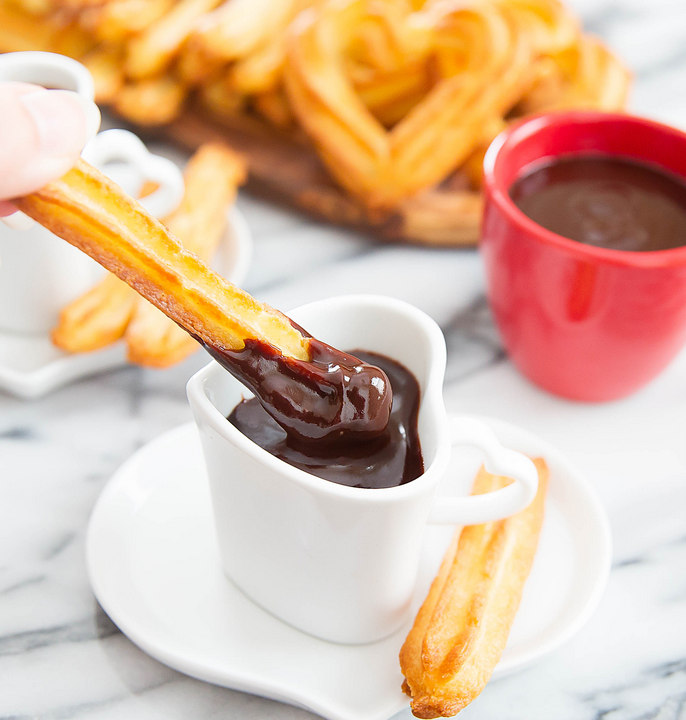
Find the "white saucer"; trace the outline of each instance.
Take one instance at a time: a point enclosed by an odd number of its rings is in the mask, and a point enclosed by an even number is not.
[[[122,342],[95,352],[79,354],[68,354],[53,345],[48,336],[43,334],[22,334],[0,331],[0,389],[16,396],[29,399],[39,397],[72,381],[126,364],[126,350]],[[234,207],[229,214],[229,221],[224,238],[218,249],[214,264],[219,272],[232,282],[240,284],[247,273],[250,261],[252,244],[249,228],[241,213]]]
[[[158,660],[182,672],[212,683],[301,706],[332,720],[386,720],[409,704],[402,693],[397,655],[408,628],[380,642],[362,646],[337,645],[300,633],[253,604],[222,574],[216,549],[207,482],[195,426],[188,424],[167,433],[140,449],[112,478],[96,504],[87,534],[87,564],[92,588],[103,609],[134,643]],[[583,625],[601,597],[610,567],[610,538],[606,516],[593,491],[554,448],[514,426],[487,419],[504,444],[546,458],[551,470],[546,516],[539,549],[508,644],[495,676],[516,670],[556,648]],[[429,528],[416,601],[421,602],[451,533],[450,528]]]

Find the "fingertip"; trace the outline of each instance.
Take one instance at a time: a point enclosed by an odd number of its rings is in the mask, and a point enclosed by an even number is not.
[[[33,127],[38,144],[36,149],[39,159],[46,157],[55,159],[69,157],[76,160],[87,140],[87,103],[75,93],[69,91],[41,89],[22,95],[19,99]]]
[[[89,136],[96,133],[101,118],[96,105],[71,91],[51,90],[31,85],[11,83],[0,86],[0,109],[3,119],[3,136],[0,140],[0,167],[3,172],[0,176],[0,198],[7,200],[36,190],[67,172],[76,162]]]

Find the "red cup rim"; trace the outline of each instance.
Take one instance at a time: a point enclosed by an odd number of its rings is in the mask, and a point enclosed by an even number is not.
[[[686,246],[661,250],[647,251],[616,250],[589,245],[570,239],[546,229],[528,217],[514,204],[502,179],[498,177],[497,166],[501,153],[507,152],[510,147],[553,125],[567,125],[617,123],[634,125],[637,130],[650,128],[679,140],[686,145],[686,133],[667,125],[635,115],[594,111],[566,111],[547,113],[531,116],[509,127],[497,136],[486,151],[483,164],[485,188],[490,198],[506,216],[526,234],[532,236],[547,244],[583,258],[599,260],[609,264],[646,268],[678,264],[686,261]],[[643,162],[650,162],[650,158],[644,158]]]

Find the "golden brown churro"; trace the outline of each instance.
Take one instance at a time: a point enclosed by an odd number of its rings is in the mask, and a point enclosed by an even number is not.
[[[186,39],[192,31],[195,21],[211,10],[218,4],[219,0],[181,0],[155,23],[131,40],[127,47],[126,72],[132,78],[142,78],[154,76],[164,71],[178,53]]]
[[[113,100],[112,104],[115,110],[139,125],[158,125],[167,123],[177,116],[185,100],[186,95],[184,86],[177,80],[166,75],[160,75],[156,77],[147,78],[137,81],[126,82],[119,90]]]
[[[127,284],[112,275],[108,274],[92,289],[72,302],[61,311],[57,325],[53,330],[51,336],[53,343],[58,347],[68,352],[88,352],[100,349],[120,339],[123,335],[136,307],[137,295]]]
[[[400,665],[405,678],[403,689],[410,696],[413,715],[420,718],[433,718],[456,715],[480,693],[488,681],[504,649],[536,551],[543,519],[548,479],[548,469],[544,459],[535,459],[539,477],[539,488],[533,503],[522,511],[504,520],[466,527],[456,533],[400,653]],[[510,481],[506,478],[492,475],[482,469],[475,480],[473,492],[478,494],[498,489]]]
[[[63,309],[51,337],[57,346],[69,352],[86,352],[99,349],[126,336],[128,359],[137,364],[154,367],[167,367],[182,360],[199,347],[187,333],[118,278],[108,274],[99,284]],[[200,148],[189,161],[184,172],[184,196],[178,208],[163,222],[186,248],[206,262],[210,260],[225,230],[228,209],[235,199],[237,188],[245,179],[245,161],[224,144],[208,143]],[[141,192],[141,198],[154,190],[154,186],[145,186]]]
[[[117,186],[81,159],[63,178],[30,195],[16,200],[17,207],[56,234],[85,252],[132,287],[190,333],[208,344],[227,351],[243,349],[246,340],[253,339],[269,344],[286,356],[305,360],[309,358],[309,342],[282,313],[260,302],[211,271],[195,256],[188,252],[171,233]]]
[[[200,259],[186,251],[176,238],[116,185],[82,160],[66,176],[27,196],[14,200],[18,208],[59,236],[85,252],[132,287],[205,346],[213,357],[258,396],[263,407],[295,442],[334,443],[337,447],[378,437],[387,430],[393,400],[389,380],[381,369],[314,339],[278,311],[257,300],[211,271]]]

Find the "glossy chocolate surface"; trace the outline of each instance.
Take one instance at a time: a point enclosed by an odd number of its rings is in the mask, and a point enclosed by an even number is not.
[[[343,485],[368,488],[382,488],[396,486],[413,480],[423,472],[423,463],[417,428],[417,418],[420,394],[418,383],[412,374],[401,365],[383,356],[362,351],[353,351],[353,355],[371,365],[382,369],[391,383],[393,400],[389,419],[385,428],[375,436],[362,439],[358,436],[345,435],[336,442],[302,441],[287,433],[265,410],[257,397],[242,401],[227,418],[241,432],[276,457],[312,474]]]
[[[256,340],[248,340],[241,351],[229,351],[205,346],[209,353],[257,396],[268,414],[283,428],[293,442],[336,445],[371,440],[385,431],[390,416],[392,395],[388,378],[382,370],[350,354],[342,352],[312,337],[309,342],[310,360],[304,361],[282,355],[276,348]]]
[[[622,157],[580,155],[566,157],[536,168],[516,180],[510,189],[510,195],[515,204],[529,217],[543,227],[562,236],[585,244],[617,250],[642,252],[668,249],[686,245],[686,182],[653,167]]]

